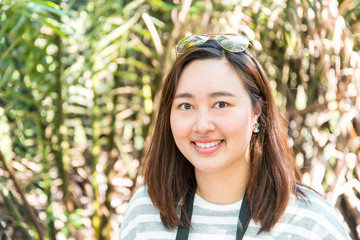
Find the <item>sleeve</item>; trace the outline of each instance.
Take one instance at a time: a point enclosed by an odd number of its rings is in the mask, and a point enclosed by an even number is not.
[[[138,225],[138,220],[140,216],[138,211],[137,210],[140,204],[139,205],[139,200],[143,197],[146,191],[144,186],[140,188],[139,188],[130,201],[121,226],[120,231],[120,240],[132,240],[136,238],[136,228]]]
[[[351,239],[344,226],[343,222],[333,206],[332,207],[329,203],[316,193],[309,190],[305,190],[307,198],[308,196],[308,201],[306,201],[306,208],[303,204],[303,207],[308,209],[307,216],[307,220],[314,220],[313,224],[311,225],[312,231],[318,235],[320,239],[325,240],[336,240],[340,239],[345,240],[351,240]]]

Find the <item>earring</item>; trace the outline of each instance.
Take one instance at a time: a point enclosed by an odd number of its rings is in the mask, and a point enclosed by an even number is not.
[[[259,125],[260,127],[259,123],[255,122],[253,127],[253,131],[254,133],[258,133],[259,131]]]

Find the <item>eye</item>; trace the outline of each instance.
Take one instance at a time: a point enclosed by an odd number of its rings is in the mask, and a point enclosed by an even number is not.
[[[214,107],[217,108],[224,108],[228,106],[228,103],[224,102],[220,102],[216,103]]]
[[[192,105],[191,105],[187,103],[184,103],[180,105],[179,108],[183,110],[188,110],[193,108]]]

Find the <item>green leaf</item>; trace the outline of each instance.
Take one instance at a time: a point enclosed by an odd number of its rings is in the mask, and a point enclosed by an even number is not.
[[[15,41],[12,42],[12,43],[6,50],[2,55],[1,53],[0,62],[4,61],[4,59],[6,59],[13,49],[22,41],[22,37],[20,36],[18,36]]]
[[[82,216],[83,209],[76,209],[75,211],[68,216],[68,222],[74,226],[74,227],[79,228],[83,227],[84,226],[86,222],[86,218]]]
[[[129,3],[124,7],[123,11],[125,14],[131,12],[131,10],[133,10],[137,8],[143,3],[144,3],[145,0],[133,0],[135,1],[130,1],[130,3]]]
[[[26,223],[18,210],[18,209],[17,205],[16,207],[8,189],[6,187],[2,187],[1,190],[1,194],[4,200],[5,204],[7,208],[14,218],[16,224],[19,228],[23,238],[26,239],[34,239],[29,235],[30,226]]]
[[[113,41],[119,38],[120,38],[121,35],[127,31],[138,21],[140,17],[140,13],[136,13],[136,14],[124,24],[123,24],[114,30],[109,34],[100,40],[97,47],[99,50],[110,44]]]
[[[29,7],[34,11],[36,11],[47,14],[50,13],[60,16],[64,15],[65,13],[66,12],[62,11],[58,5],[50,1],[32,0],[30,1],[26,1],[27,3],[27,7]]]

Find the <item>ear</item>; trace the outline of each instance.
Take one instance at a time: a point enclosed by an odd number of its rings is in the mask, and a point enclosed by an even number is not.
[[[256,117],[258,119],[262,112],[262,108],[263,102],[262,98],[260,97],[256,104],[254,108],[254,114]]]

